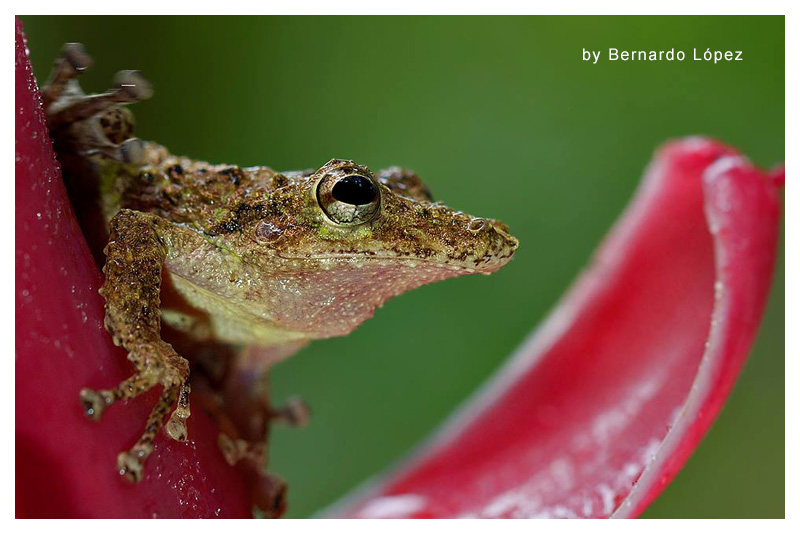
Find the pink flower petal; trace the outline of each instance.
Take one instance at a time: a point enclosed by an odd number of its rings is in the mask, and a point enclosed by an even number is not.
[[[597,253],[594,260],[542,327],[525,343],[503,370],[408,462],[336,508],[334,515],[352,517],[631,517],[639,515],[675,475],[702,438],[730,392],[755,336],[767,297],[775,260],[779,213],[778,191],[782,170],[771,179],[730,148],[712,140],[689,138],[669,143],[658,152],[636,197]]]
[[[216,445],[217,430],[203,413],[196,409],[189,421],[190,442],[181,444],[160,436],[148,464],[145,479],[137,485],[128,484],[116,472],[116,454],[132,445],[141,432],[147,415],[156,398],[152,395],[110,409],[98,424],[84,418],[77,394],[82,386],[109,387],[132,373],[124,352],[113,346],[103,327],[103,303],[97,292],[101,279],[70,207],[44,121],[39,92],[31,68],[20,21],[15,22],[16,231],[16,360],[15,367],[16,485],[16,516],[26,517],[251,517],[250,497],[243,478],[225,463]]]

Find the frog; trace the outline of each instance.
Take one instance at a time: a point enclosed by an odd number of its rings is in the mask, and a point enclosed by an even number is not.
[[[81,223],[105,275],[100,292],[105,304],[104,326],[114,343],[126,350],[135,374],[110,389],[83,388],[78,395],[86,416],[97,421],[114,403],[130,400],[159,385],[163,388],[135,443],[117,456],[117,471],[133,484],[142,479],[157,436],[162,429],[170,440],[187,441],[195,371],[188,356],[175,349],[181,344],[166,338],[167,330],[192,347],[207,345],[226,348],[221,382],[200,380],[213,401],[204,407],[220,424],[219,448],[230,465],[248,461],[261,480],[262,497],[255,505],[268,517],[279,517],[285,507],[285,483],[266,471],[266,437],[271,422],[304,425],[309,408],[296,398],[277,410],[268,403],[268,370],[312,341],[347,335],[391,298],[423,285],[463,275],[493,273],[511,261],[519,244],[506,225],[496,220],[469,215],[434,201],[429,189],[414,171],[394,166],[375,172],[351,159],[331,159],[316,169],[280,172],[265,166],[247,167],[210,163],[172,154],[162,145],[136,138],[130,105],[150,98],[154,90],[138,71],[120,71],[108,92],[85,94],[77,79],[93,62],[80,43],[66,43],[41,91],[47,124],[74,201],[88,201],[94,209],[82,209]],[[207,367],[214,368],[215,352],[205,352]]]

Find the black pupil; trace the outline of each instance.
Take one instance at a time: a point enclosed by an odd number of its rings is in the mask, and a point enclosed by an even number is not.
[[[352,175],[339,180],[332,189],[331,193],[334,199],[341,202],[353,205],[362,205],[369,204],[375,201],[377,193],[372,181],[364,177],[356,175]]]

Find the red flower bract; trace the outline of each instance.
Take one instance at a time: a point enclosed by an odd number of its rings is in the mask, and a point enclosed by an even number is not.
[[[406,464],[336,508],[335,515],[355,517],[632,517],[640,514],[680,469],[720,410],[747,355],[763,313],[774,266],[778,225],[778,186],[784,174],[780,168],[769,177],[721,143],[701,138],[688,138],[667,144],[658,152],[635,199],[597,253],[592,263],[552,314],[493,380]]]
[[[702,437],[723,404],[746,357],[761,317],[773,271],[778,223],[778,188],[785,174],[781,166],[768,177],[729,148],[710,140],[691,138],[668,144],[659,151],[636,198],[565,300],[492,382],[405,465],[339,507],[334,515],[356,517],[636,517],[673,477]],[[85,419],[77,398],[80,387],[113,385],[131,373],[123,351],[114,347],[103,327],[103,303],[97,292],[101,279],[71,210],[52,150],[19,21],[15,22],[16,93],[16,508],[18,517],[250,517],[248,486],[239,473],[225,464],[216,444],[217,431],[199,409],[190,417],[190,442],[179,444],[160,435],[141,484],[128,485],[114,472],[116,454],[134,442],[156,393],[126,405],[114,406],[98,425]]]
[[[244,481],[236,470],[228,467],[217,448],[217,430],[199,409],[190,418],[190,442],[178,443],[160,435],[141,484],[129,485],[115,471],[117,453],[130,447],[140,433],[150,407],[155,401],[155,392],[127,405],[114,406],[98,424],[85,419],[77,394],[82,386],[104,387],[112,385],[132,374],[123,350],[114,347],[103,327],[103,303],[97,292],[101,278],[72,212],[51,145],[19,20],[15,22],[16,228],[16,363],[15,367],[16,485],[16,517],[251,517],[250,498]]]

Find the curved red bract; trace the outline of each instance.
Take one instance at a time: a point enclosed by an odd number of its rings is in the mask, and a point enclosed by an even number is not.
[[[725,401],[752,344],[766,302],[775,261],[779,211],[778,188],[783,179],[782,167],[767,176],[730,148],[712,140],[689,138],[669,143],[658,152],[636,197],[596,254],[593,261],[553,313],[492,381],[404,465],[346,501],[331,513],[342,517],[636,517],[661,492],[693,451]]]
[[[101,278],[72,212],[45,124],[38,90],[29,61],[20,20],[15,21],[15,174],[16,360],[15,365],[16,517],[252,517],[249,494],[240,473],[226,465],[216,445],[217,429],[196,409],[189,421],[190,441],[180,444],[160,435],[148,464],[144,481],[136,485],[127,484],[116,472],[116,454],[135,443],[156,397],[152,394],[109,410],[98,424],[84,418],[77,394],[82,386],[109,387],[132,373],[123,351],[113,346],[103,327],[103,303],[97,292]]]

